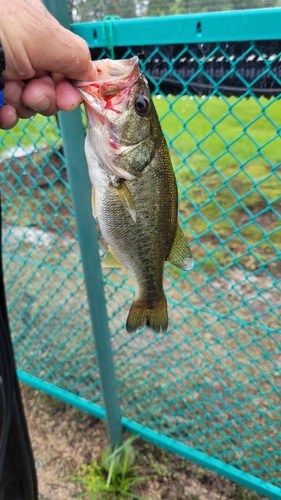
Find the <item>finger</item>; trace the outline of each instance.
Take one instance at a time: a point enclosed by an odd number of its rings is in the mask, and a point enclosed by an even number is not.
[[[6,104],[1,108],[0,109],[0,128],[5,129],[10,129],[15,126],[18,121],[18,118],[16,110],[14,107],[8,104]]]
[[[34,110],[29,109],[23,104],[22,100],[23,92],[25,88],[25,84],[20,81],[7,81],[5,85],[4,92],[4,99],[6,104],[11,106],[16,112],[18,121],[18,118],[29,118],[35,115]],[[12,120],[11,123],[15,123],[15,120]],[[7,108],[10,110],[9,113],[11,112],[11,108]],[[7,111],[4,112],[7,113]]]
[[[91,61],[89,49],[86,43],[82,38],[61,26],[58,22],[47,10],[39,0],[31,0],[23,2],[19,0],[0,0],[0,13],[5,21],[1,27],[1,39],[6,58],[6,69],[4,73],[4,79],[13,79],[26,80],[34,77],[39,70],[61,73],[69,79],[82,80],[92,80],[96,78],[95,68]],[[15,12],[20,12],[20,16],[15,16]],[[17,36],[13,35],[16,31]]]
[[[50,73],[48,71],[40,70],[42,69],[38,70],[37,70],[32,78],[37,79],[42,78],[44,76],[50,76]],[[26,79],[28,80],[24,80],[23,79],[24,83],[29,83],[27,82],[31,79]]]
[[[25,80],[34,77],[38,70],[60,73],[71,79],[91,80],[95,78],[95,71],[91,61],[90,53],[87,44],[83,39],[61,26],[58,22],[47,10],[39,0],[31,0],[24,2],[20,0],[0,0],[0,11],[4,13],[5,22],[1,28],[1,39],[6,58],[6,70],[4,74],[5,79],[16,79]],[[16,11],[20,12],[20,16],[15,16]],[[17,36],[13,35],[16,31]]]
[[[16,81],[9,81],[5,83],[4,96],[5,104],[13,106],[11,107],[15,109],[18,118],[30,118],[35,114],[33,110],[26,108],[22,101],[22,97],[25,86],[24,82]]]
[[[29,108],[22,105],[20,106],[15,107],[17,115],[19,118],[26,119],[34,117],[36,113],[34,110]]]
[[[82,100],[81,96],[77,92],[69,81],[65,80],[57,84],[56,88],[57,96],[57,105],[60,110],[65,111],[70,111],[76,108],[81,104]]]
[[[24,83],[20,81],[11,80],[5,82],[4,95],[5,103],[11,104],[13,107],[20,106],[22,103],[22,94],[24,87],[25,89],[25,85]]]
[[[54,114],[58,111],[56,100],[56,90],[55,85],[51,77],[47,76],[43,76],[42,78],[31,80],[27,83],[22,93],[22,102],[26,107],[36,111],[47,116]]]
[[[62,27],[52,18],[51,22],[52,26],[52,37],[48,37],[47,43],[42,43],[37,50],[33,49],[32,53],[28,54],[33,67],[37,70],[45,70],[62,74],[69,79],[82,80],[90,81],[96,79],[97,73],[95,66],[91,60],[90,52],[86,42],[81,37]],[[30,47],[26,47],[26,51],[30,51]],[[48,29],[51,29],[49,25]]]
[[[62,74],[54,72],[52,72],[51,75],[51,77],[55,84],[56,85],[62,81],[66,80],[65,79],[65,76]]]

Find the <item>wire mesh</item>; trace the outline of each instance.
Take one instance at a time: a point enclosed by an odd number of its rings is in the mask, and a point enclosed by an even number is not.
[[[2,173],[2,199],[4,211],[3,220],[4,271],[10,314],[10,322],[14,345],[19,360],[18,367],[25,372],[78,394],[82,394],[93,400],[100,399],[100,389],[97,383],[98,378],[85,289],[69,188],[61,145],[60,131],[57,122],[53,119],[44,119],[40,117],[28,122],[20,122],[14,130],[2,134],[2,150],[6,150],[2,155],[1,169]]]
[[[169,305],[170,329],[164,336],[156,336],[147,329],[130,336],[124,326],[133,294],[130,277],[125,270],[105,270],[105,288],[122,414],[130,420],[280,487],[281,445],[280,346],[281,269],[280,265],[281,163],[281,104],[278,95],[269,99],[259,98],[251,91],[256,82],[241,75],[236,64],[218,42],[202,60],[191,45],[181,46],[173,61],[168,58],[163,47],[155,46],[149,56],[141,58],[142,69],[154,87],[154,100],[168,144],[179,187],[179,218],[196,260],[195,270],[185,274],[170,265],[166,265],[164,281]],[[2,134],[4,147],[10,150],[11,158],[3,160],[4,242],[5,272],[11,322],[18,367],[25,372],[98,404],[102,404],[95,352],[91,337],[89,317],[69,189],[61,147],[60,129],[54,119],[34,119]],[[226,97],[220,89],[226,75],[215,78],[208,73],[206,62],[222,56],[230,63],[230,70],[246,89],[239,97]],[[175,69],[178,61],[188,56],[197,62],[198,70],[185,81]],[[199,73],[211,84],[213,89],[208,96],[194,94],[190,85]],[[181,83],[181,90],[175,95],[164,95],[160,84],[171,75]],[[166,61],[166,69],[157,80],[147,71],[152,58]],[[280,79],[270,70],[274,60],[266,62],[264,71],[280,86]],[[124,49],[122,57],[131,57],[137,51],[133,47]],[[263,58],[257,44],[250,43],[251,51]],[[18,158],[19,148],[25,149],[25,155]],[[108,56],[106,50],[100,50],[99,57]],[[101,238],[100,254],[104,254],[104,244]]]

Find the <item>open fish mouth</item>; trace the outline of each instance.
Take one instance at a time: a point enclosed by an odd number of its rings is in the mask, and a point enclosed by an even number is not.
[[[140,75],[140,71],[138,57],[136,56],[125,60],[112,60],[106,59],[95,62],[97,73],[97,80],[90,82],[75,82],[75,87],[81,94],[84,100],[90,104],[93,104],[91,97],[99,98],[101,99],[111,97],[125,90],[129,92],[131,88],[137,81]]]
[[[106,59],[97,61],[95,64],[97,72],[97,80],[90,82],[75,82],[74,85],[83,98],[89,126],[95,133],[96,140],[93,146],[100,161],[114,178],[129,180],[133,180],[136,176],[117,166],[114,161],[116,156],[128,152],[137,145],[133,144],[126,144],[119,140],[112,130],[113,124],[116,118],[126,111],[130,98],[132,88],[141,76],[138,58],[137,56],[124,60],[114,60]]]

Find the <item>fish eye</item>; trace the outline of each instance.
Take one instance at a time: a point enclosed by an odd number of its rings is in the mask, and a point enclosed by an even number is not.
[[[138,115],[139,114],[141,116],[145,115],[147,112],[149,108],[149,103],[148,99],[142,96],[138,96],[135,101],[135,109]]]

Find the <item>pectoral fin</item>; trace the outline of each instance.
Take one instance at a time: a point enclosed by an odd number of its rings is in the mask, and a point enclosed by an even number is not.
[[[184,237],[184,235],[178,224],[176,231],[175,237],[167,260],[178,267],[183,270],[191,270],[194,264],[190,248]]]
[[[127,186],[125,182],[123,181],[118,186],[114,186],[124,206],[129,213],[135,223],[136,223],[136,216],[135,203],[131,193]]]
[[[94,218],[97,219],[96,201],[95,191],[93,187],[92,188],[92,196],[91,200],[92,206],[92,213]]]
[[[115,254],[113,250],[112,250],[110,246],[108,250],[106,253],[104,258],[102,262],[102,267],[118,268],[122,268],[124,267]]]
[[[131,174],[124,169],[120,167],[117,167],[111,160],[107,158],[103,163],[110,174],[118,177],[122,179],[131,180],[135,179],[135,176]],[[102,159],[103,160],[104,160],[103,156]]]

